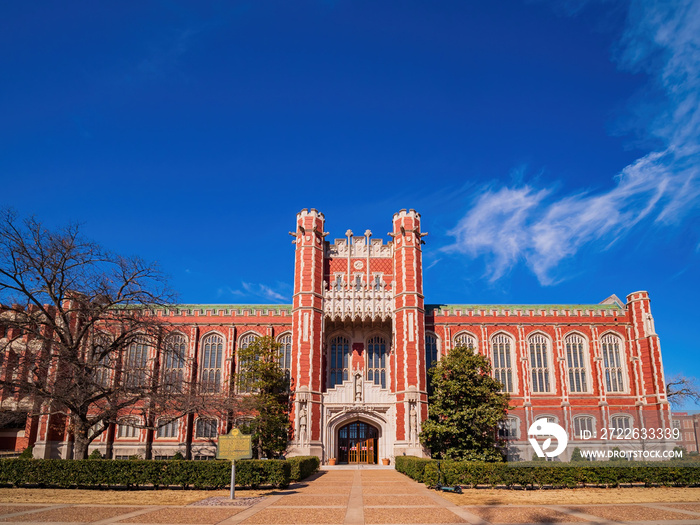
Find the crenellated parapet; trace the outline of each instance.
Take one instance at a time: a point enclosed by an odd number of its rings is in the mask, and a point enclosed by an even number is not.
[[[392,241],[384,245],[384,240],[380,238],[374,239],[367,236],[353,236],[343,239],[335,239],[333,244],[326,245],[325,256],[331,258],[336,257],[367,258],[365,257],[376,258],[390,258],[392,255]]]

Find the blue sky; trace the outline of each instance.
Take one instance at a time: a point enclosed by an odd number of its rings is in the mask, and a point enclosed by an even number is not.
[[[320,1],[292,2],[5,3],[0,9],[0,203],[55,226],[79,220],[90,237],[117,251],[160,262],[185,303],[290,302],[294,253],[288,233],[300,208],[314,207],[324,212],[332,239],[349,229],[386,237],[392,214],[403,207],[420,210],[427,230],[425,292],[430,303],[596,303],[610,295],[649,290],[668,374],[700,375],[696,297],[699,287],[700,2],[380,2]]]

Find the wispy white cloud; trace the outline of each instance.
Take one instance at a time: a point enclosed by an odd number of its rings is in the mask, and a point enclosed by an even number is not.
[[[700,202],[700,2],[691,0],[680,2],[632,2],[626,28],[617,50],[617,60],[621,68],[646,71],[657,89],[663,93],[663,102],[653,106],[653,112],[645,115],[643,133],[663,142],[663,148],[649,153],[621,170],[610,189],[598,192],[584,190],[563,196],[526,184],[511,187],[485,188],[462,219],[450,232],[456,242],[444,249],[467,254],[473,257],[484,256],[489,260],[488,278],[496,281],[521,260],[528,265],[543,285],[556,282],[555,270],[562,261],[575,255],[585,245],[598,242],[604,250],[646,219],[664,227],[680,223]]]
[[[261,283],[252,283],[241,281],[241,290],[228,286],[217,289],[217,296],[223,296],[232,295],[238,298],[244,298],[258,300],[271,301],[276,303],[289,302],[291,289],[289,285],[285,283],[276,283],[276,285],[272,286]]]

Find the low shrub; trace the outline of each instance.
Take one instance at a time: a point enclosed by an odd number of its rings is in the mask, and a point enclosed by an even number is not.
[[[430,459],[420,458],[413,456],[397,456],[395,459],[395,468],[396,470],[405,474],[415,480],[420,482],[424,482],[424,472],[425,468],[431,461]]]
[[[613,465],[603,461],[599,466],[592,462],[574,464],[562,463],[544,463],[535,462],[510,465],[503,463],[495,463],[456,461],[440,461],[407,456],[396,458],[395,469],[418,481],[431,485],[439,483],[450,485],[476,486],[537,487],[549,486],[570,488],[587,485],[600,485],[614,487],[624,484],[643,483],[647,486],[657,485],[676,486],[700,486],[700,468],[693,462],[674,462],[664,463],[644,462]]]
[[[8,459],[0,461],[0,484],[10,484],[14,486],[32,485],[64,487],[108,487],[112,486],[133,487],[151,486],[156,487],[179,486],[184,488],[207,489],[218,489],[230,486],[231,463],[227,461],[195,461],[173,460],[157,461],[133,460],[92,461],[70,460],[40,460]],[[275,460],[236,460],[236,486],[255,488],[262,486],[287,487],[290,480],[291,465],[287,461]]]
[[[288,458],[287,461],[291,467],[290,481],[299,481],[306,478],[318,470],[320,463],[319,457],[313,456],[298,456],[296,457]]]

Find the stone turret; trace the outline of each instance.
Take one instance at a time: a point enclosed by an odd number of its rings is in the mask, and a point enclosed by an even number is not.
[[[421,423],[428,416],[427,395],[427,385],[425,359],[425,315],[422,276],[422,239],[426,234],[421,231],[421,216],[413,209],[407,211],[404,209],[393,215],[393,231],[389,234],[393,237],[394,279],[394,319],[393,328],[396,359],[396,376],[395,389],[397,402],[396,411],[396,433],[395,456],[403,453],[421,455],[421,450],[417,438]]]

